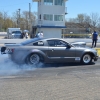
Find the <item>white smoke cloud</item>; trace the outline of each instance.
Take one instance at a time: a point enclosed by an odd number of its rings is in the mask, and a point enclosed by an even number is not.
[[[15,74],[28,70],[35,70],[37,67],[36,66],[29,66],[25,64],[26,65],[18,65],[11,61],[7,54],[2,55],[1,53],[0,55],[0,75],[10,75]],[[38,68],[39,67],[43,66],[41,65],[43,64],[39,64]]]

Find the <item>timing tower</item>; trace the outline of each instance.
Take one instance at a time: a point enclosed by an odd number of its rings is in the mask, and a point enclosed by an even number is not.
[[[62,29],[65,28],[66,28],[65,23],[65,15],[67,14],[67,10],[66,3],[67,0],[33,0],[33,2],[37,2],[37,18],[33,23],[32,30],[33,28],[33,34],[36,34],[38,32],[43,31],[44,35],[44,37],[54,37],[54,38],[56,37],[61,38],[62,34]]]

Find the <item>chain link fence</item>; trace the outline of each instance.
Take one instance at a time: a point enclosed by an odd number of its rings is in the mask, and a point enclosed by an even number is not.
[[[88,28],[89,29],[83,28],[65,28],[67,29],[62,29],[62,37],[65,38],[91,38],[91,33],[92,35],[93,30],[92,30]]]

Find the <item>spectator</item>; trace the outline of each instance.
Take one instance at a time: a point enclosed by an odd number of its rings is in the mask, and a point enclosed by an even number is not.
[[[25,35],[26,39],[28,38],[28,34],[27,31]]]
[[[40,33],[38,33],[40,32],[36,33],[37,34],[34,36],[38,38]]]
[[[43,37],[43,33],[42,30],[40,34],[40,32],[37,33],[35,37],[42,38]]]
[[[23,40],[24,36],[24,32],[21,33],[21,37]]]
[[[96,47],[97,42],[98,38],[98,34],[94,29],[94,32],[92,34],[92,47]]]
[[[40,36],[43,37],[43,31],[41,31]]]

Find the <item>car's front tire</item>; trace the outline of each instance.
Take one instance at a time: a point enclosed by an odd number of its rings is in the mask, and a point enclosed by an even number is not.
[[[38,54],[34,53],[35,54],[30,54],[26,59],[26,63],[29,65],[36,65],[40,63],[40,56]]]
[[[92,58],[90,54],[87,53],[83,55],[81,61],[82,64],[90,64],[92,62]]]

